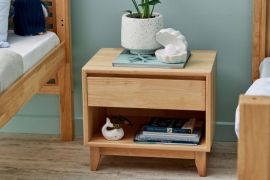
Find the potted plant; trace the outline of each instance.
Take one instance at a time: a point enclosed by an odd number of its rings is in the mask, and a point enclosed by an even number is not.
[[[122,17],[121,43],[124,48],[129,49],[131,53],[136,54],[154,54],[155,50],[159,49],[161,46],[156,40],[156,33],[162,29],[164,25],[163,24],[163,17],[161,14],[154,12],[155,6],[160,3],[160,0],[141,0],[140,5],[136,0],[131,0],[137,12],[127,11]]]

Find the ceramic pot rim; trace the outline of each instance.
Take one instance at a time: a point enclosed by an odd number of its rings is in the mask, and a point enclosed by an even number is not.
[[[131,14],[129,13],[127,13],[123,14],[123,18],[134,20],[141,21],[149,21],[163,18],[163,15],[159,13],[154,12],[153,15],[155,16],[151,18],[136,18],[128,16],[129,15]]]

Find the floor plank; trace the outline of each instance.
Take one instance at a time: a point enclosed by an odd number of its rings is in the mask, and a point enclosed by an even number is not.
[[[213,179],[227,180],[236,179],[236,143],[216,143],[210,156],[208,168],[208,176],[205,178],[198,177],[196,170],[194,161],[190,160],[161,159],[155,158],[118,157],[104,156],[97,172],[91,172],[89,169],[89,153],[88,148],[82,145],[82,139],[78,138],[73,142],[61,142],[57,136],[29,134],[14,134],[0,133],[0,179],[7,180],[17,179],[24,180],[34,179],[67,180],[78,179],[82,180],[86,179],[105,180],[103,179],[118,180],[124,179],[130,180],[141,179],[150,180],[154,179],[159,180],[179,180]]]

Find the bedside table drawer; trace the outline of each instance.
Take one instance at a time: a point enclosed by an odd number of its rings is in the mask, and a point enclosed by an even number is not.
[[[135,108],[171,109],[192,110],[205,110],[205,81],[195,80],[178,80],[160,79],[126,78],[102,77],[87,77],[88,99],[88,106],[114,107]]]

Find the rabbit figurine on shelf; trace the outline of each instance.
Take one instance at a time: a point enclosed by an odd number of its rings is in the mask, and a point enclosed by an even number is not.
[[[123,129],[119,126],[116,127],[115,125],[111,123],[110,119],[107,116],[106,120],[106,124],[102,127],[102,133],[103,135],[107,140],[114,141],[122,139],[124,135],[124,133]],[[111,128],[111,130],[107,129],[110,128]]]
[[[102,128],[102,133],[105,139],[112,141],[116,141],[122,139],[124,136],[124,131],[122,127],[121,128],[121,124],[127,124],[131,126],[132,126],[132,123],[126,118],[122,116],[115,116],[117,117],[112,117],[112,122],[107,116],[106,121],[106,122],[104,126]]]

